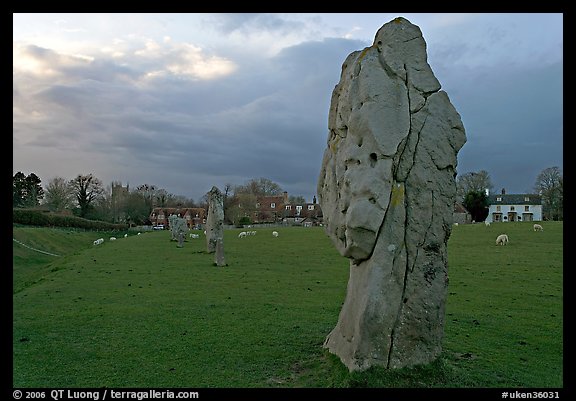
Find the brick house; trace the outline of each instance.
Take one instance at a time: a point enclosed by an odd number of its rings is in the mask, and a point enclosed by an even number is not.
[[[284,205],[283,218],[283,222],[290,224],[301,224],[304,226],[311,226],[321,224],[323,217],[321,206],[317,203],[315,195],[312,203],[302,203],[300,204],[288,203]]]
[[[179,215],[185,219],[188,227],[190,228],[197,227],[203,227],[206,222],[207,211],[203,208],[165,208],[157,207],[152,210],[149,218],[154,226],[160,225],[164,225],[165,228],[169,228],[169,221],[168,219],[172,214]]]
[[[276,223],[281,221],[290,224],[316,225],[320,223],[323,217],[320,205],[316,203],[316,198],[315,196],[312,203],[304,203],[298,204],[290,203],[288,199],[288,193],[285,191],[282,195],[268,196],[260,196],[256,198],[256,203],[255,208],[250,217],[254,223]]]

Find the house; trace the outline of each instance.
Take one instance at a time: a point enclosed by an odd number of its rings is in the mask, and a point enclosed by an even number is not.
[[[489,208],[488,215],[485,221],[490,222],[536,221],[542,221],[542,200],[540,195],[534,194],[506,194],[503,188],[500,194],[488,195],[488,200]]]
[[[463,205],[457,202],[456,202],[454,206],[453,217],[453,221],[454,223],[463,224],[467,224],[471,223],[472,219],[471,220],[471,215]]]
[[[316,225],[320,223],[323,217],[320,205],[316,203],[316,197],[314,197],[312,203],[290,203],[286,190],[282,195],[266,196],[260,196],[256,197],[256,201],[255,208],[250,212],[246,212],[245,216],[249,216],[254,223],[274,223],[283,222],[289,224],[297,224]],[[242,208],[242,204],[239,202],[238,207]]]
[[[201,227],[206,223],[206,218],[207,214],[205,208],[167,208],[157,207],[152,210],[149,218],[153,226],[163,225],[167,228],[169,228],[169,219],[170,215],[179,215],[185,219],[187,224],[188,228]]]
[[[258,223],[273,223],[278,221],[281,217],[281,213],[288,201],[288,193],[285,191],[282,195],[270,196],[258,196],[256,202],[256,207],[252,217],[253,222]]]
[[[282,222],[289,224],[300,224],[306,227],[309,227],[314,225],[318,225],[322,222],[323,216],[321,208],[314,195],[312,203],[288,203],[284,205],[284,210],[282,214]]]

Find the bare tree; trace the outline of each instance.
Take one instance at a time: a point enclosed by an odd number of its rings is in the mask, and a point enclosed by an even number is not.
[[[61,177],[53,177],[48,183],[45,190],[45,203],[51,211],[60,212],[73,207],[74,197],[73,189],[65,178]]]
[[[484,170],[481,170],[477,172],[469,172],[458,176],[456,180],[457,190],[457,197],[459,202],[463,202],[467,194],[471,192],[481,192],[485,193],[487,188],[491,193],[493,190],[493,186],[488,172]]]
[[[88,214],[89,210],[92,206],[93,201],[104,192],[102,181],[90,174],[86,175],[79,175],[74,179],[69,182],[75,198],[80,209],[80,216],[84,217]]]
[[[542,196],[543,208],[544,218],[552,220],[563,220],[563,177],[559,167],[555,166],[542,170],[537,177],[534,188],[535,192]]]
[[[260,178],[258,179],[253,179],[249,180],[246,184],[235,187],[234,191],[235,195],[242,194],[251,194],[257,196],[267,196],[282,195],[282,188],[276,183],[266,178]]]

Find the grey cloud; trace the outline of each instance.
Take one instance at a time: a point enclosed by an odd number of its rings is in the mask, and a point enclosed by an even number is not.
[[[264,31],[273,32],[290,32],[304,28],[304,23],[286,19],[274,14],[250,13],[222,13],[218,14],[213,14],[209,20],[219,31],[225,34],[229,34],[234,32],[238,32],[244,34],[250,34],[254,32],[260,32]]]

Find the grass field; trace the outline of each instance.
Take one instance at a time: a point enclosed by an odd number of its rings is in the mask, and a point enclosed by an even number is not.
[[[13,227],[13,238],[34,248],[62,256],[43,255],[13,242],[13,387],[449,387],[536,387],[558,388],[563,386],[563,222],[544,222],[544,232],[533,232],[530,223],[511,223],[464,225],[454,227],[449,244],[449,286],[443,355],[429,366],[389,371],[377,368],[350,374],[339,360],[321,347],[326,336],[336,324],[348,281],[348,260],[339,255],[321,228],[277,228],[281,236],[274,238],[270,229],[256,229],[258,235],[237,239],[238,230],[225,231],[226,268],[213,267],[213,255],[206,254],[205,238],[190,239],[179,249],[167,230],[135,235],[108,242],[109,233],[74,232],[61,229]],[[497,234],[507,232],[511,242],[505,247],[494,245]],[[101,246],[92,246],[92,240],[103,236],[106,240]]]

